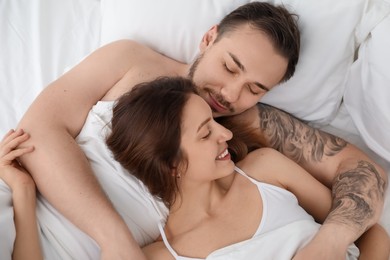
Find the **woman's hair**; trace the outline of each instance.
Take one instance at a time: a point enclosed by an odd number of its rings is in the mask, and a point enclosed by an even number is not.
[[[264,33],[270,39],[273,44],[275,49],[284,57],[288,60],[288,67],[282,81],[286,81],[294,74],[296,65],[299,57],[300,43],[300,34],[296,19],[296,15],[290,13],[287,9],[282,6],[275,6],[271,4],[263,2],[252,2],[239,7],[223,18],[223,19],[218,26],[218,34],[216,40],[216,42],[229,33],[239,29],[241,25],[248,24],[254,28]]]
[[[151,194],[160,198],[169,208],[175,200],[178,191],[177,179],[175,175],[175,170],[179,165],[187,163],[187,158],[180,148],[181,142],[181,127],[183,110],[191,94],[197,94],[194,84],[188,79],[177,77],[170,78],[164,77],[148,82],[139,84],[119,99],[113,109],[113,115],[111,123],[112,131],[106,142],[114,157],[122,166],[146,185]]]

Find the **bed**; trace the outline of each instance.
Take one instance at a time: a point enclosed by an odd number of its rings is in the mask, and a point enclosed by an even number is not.
[[[196,56],[199,40],[205,31],[231,10],[249,0],[222,1],[216,0],[199,0],[193,1],[171,0],[162,1],[144,0],[67,0],[2,0],[0,4],[0,36],[0,136],[4,135],[10,128],[14,128],[31,103],[44,87],[101,45],[123,38],[131,38],[147,45],[168,56],[183,62],[190,62]],[[390,175],[390,70],[387,63],[390,59],[390,0],[324,0],[320,2],[307,0],[267,0],[275,4],[283,4],[289,9],[299,15],[299,24],[302,34],[301,57],[294,77],[265,96],[262,101],[285,110],[309,122],[314,126],[342,137],[359,147],[377,161]],[[13,225],[10,192],[6,185],[0,180],[0,259],[10,259],[15,231]],[[390,193],[388,188],[386,195],[386,201],[381,220],[382,225],[390,232]],[[98,145],[99,150],[104,145],[99,138],[81,135],[78,140],[82,146]],[[66,225],[72,226],[56,211],[47,222],[67,222],[63,229],[65,242],[72,234],[66,234]],[[94,167],[99,168],[107,159],[98,154],[90,153]],[[59,257],[70,254],[72,247],[58,242]],[[55,211],[41,197],[42,203],[37,212]],[[97,255],[81,248],[79,256],[94,259]],[[88,240],[92,247],[96,247],[91,239],[81,232],[75,231],[80,240]],[[44,223],[40,223],[42,229],[46,228]],[[45,250],[46,255],[53,254]]]

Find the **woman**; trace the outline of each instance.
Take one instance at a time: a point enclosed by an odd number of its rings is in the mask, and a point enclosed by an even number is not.
[[[329,191],[298,166],[274,150],[268,149],[259,149],[250,153],[235,166],[231,159],[226,142],[232,138],[231,132],[214,121],[209,106],[198,96],[192,82],[181,78],[163,78],[150,82],[141,84],[118,101],[113,110],[112,132],[106,141],[115,157],[127,169],[144,183],[153,195],[161,199],[167,205],[170,214],[164,228],[161,227],[161,236],[156,242],[144,247],[144,252],[149,259],[180,259],[179,255],[203,258],[215,256],[214,252],[245,241],[253,241],[265,234],[284,226],[301,221],[310,226],[309,232],[300,238],[306,243],[319,228],[312,218],[298,204],[296,199],[319,221],[323,220],[330,208],[331,203]],[[14,253],[14,259],[18,259],[20,253],[28,254],[28,259],[42,259],[42,254],[40,249],[35,217],[35,188],[30,176],[14,161],[18,156],[32,151],[32,147],[19,148],[28,137],[21,129],[7,134],[0,146],[0,176],[12,189],[13,195],[17,236]],[[255,248],[261,255],[278,253],[266,248]],[[376,251],[371,247],[368,252],[380,253],[383,257],[386,247]],[[299,247],[297,246],[287,258],[291,258]],[[286,248],[278,244],[279,251],[284,252]],[[17,195],[25,191],[28,196],[22,197]],[[26,208],[18,207],[23,203],[29,203]],[[295,195],[285,190],[291,190]],[[380,231],[375,234],[383,235]]]
[[[141,84],[132,91],[120,98],[113,110],[112,131],[107,139],[107,143],[117,161],[144,183],[152,194],[162,200],[169,209],[169,216],[164,228],[160,228],[161,238],[143,249],[149,259],[180,259],[205,258],[211,255],[217,250],[242,241],[248,240],[284,225],[301,220],[315,221],[297,204],[296,195],[300,205],[306,209],[320,222],[324,220],[331,207],[331,196],[329,190],[296,164],[272,149],[259,149],[250,153],[235,165],[231,159],[227,143],[232,137],[231,132],[213,120],[211,109],[203,99],[198,96],[192,83],[188,80],[177,78],[162,78],[152,82]]]

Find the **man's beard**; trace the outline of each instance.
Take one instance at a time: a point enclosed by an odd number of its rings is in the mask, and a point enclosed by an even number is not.
[[[199,64],[203,57],[203,54],[200,54],[192,64],[189,70],[188,77],[189,78],[192,80],[193,80],[193,78]]]
[[[213,98],[228,109],[230,113],[234,113],[235,112],[230,103],[225,100],[223,96],[219,93],[218,93],[213,89],[206,87],[201,88],[195,84],[196,86],[197,91],[202,97],[202,93],[208,93],[213,96]],[[195,60],[192,64],[189,70],[188,77],[189,78],[192,80],[194,79],[194,75],[197,70],[199,64],[203,58],[204,57],[203,54],[200,54]]]

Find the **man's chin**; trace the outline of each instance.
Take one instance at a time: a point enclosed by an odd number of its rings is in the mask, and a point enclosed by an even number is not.
[[[228,113],[213,112],[212,113],[214,118],[223,117],[231,116],[235,114],[236,113],[226,112]]]

